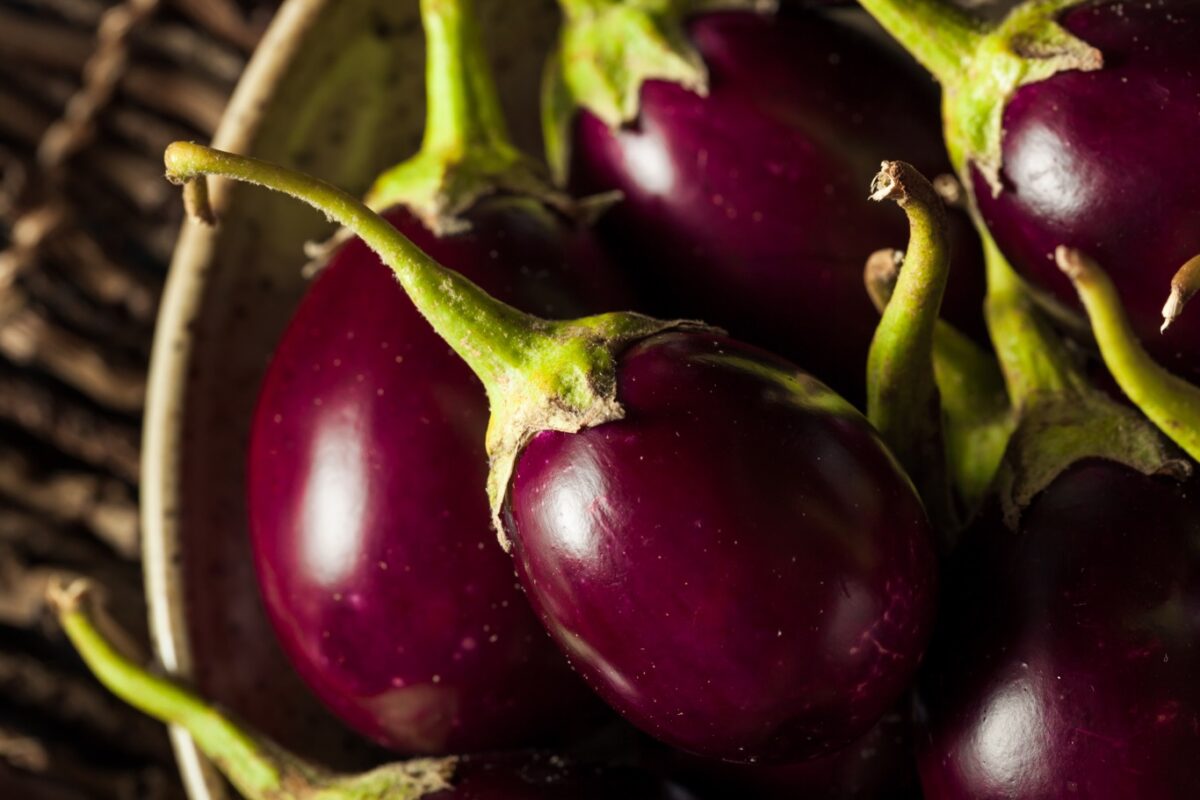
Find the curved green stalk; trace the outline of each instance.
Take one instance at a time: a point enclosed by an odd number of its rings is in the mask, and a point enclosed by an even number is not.
[[[1008,401],[1002,374],[995,359],[947,322],[938,319],[935,326],[933,340],[933,368],[941,404],[942,423],[950,481],[958,496],[961,510],[960,521],[969,520],[979,508],[992,484],[1015,424]],[[865,270],[865,282],[870,296],[877,309],[882,312],[891,299],[904,259],[903,252],[882,249],[872,255]]]
[[[380,216],[345,192],[325,182],[258,159],[226,153],[192,143],[175,142],[163,154],[169,180],[183,184],[215,175],[264,186],[310,204],[357,235],[391,268],[411,300],[442,338],[462,357],[484,384],[492,408],[486,442],[491,464],[488,487],[496,529],[506,547],[498,517],[517,453],[535,433],[545,430],[573,432],[619,418],[624,414],[616,399],[615,355],[630,342],[663,331],[695,324],[661,321],[630,313],[609,313],[566,322],[552,322],[524,313],[493,298],[464,277],[436,263]]]
[[[872,185],[872,201],[894,200],[906,214],[910,229],[908,249],[901,272],[872,339],[867,362],[867,415],[914,481],[938,530],[946,532],[956,528],[947,477],[939,400],[933,365],[934,333],[949,270],[949,250],[945,208],[929,182],[914,167],[901,161],[884,162]]]
[[[985,303],[985,314],[989,330],[1005,379],[1011,401],[1018,414],[1042,401],[1069,393],[1088,392],[1089,388],[1086,378],[1049,325],[1020,279],[1004,257],[988,231],[980,227],[984,250],[988,288]]]
[[[149,672],[122,653],[102,631],[109,626],[95,600],[90,582],[78,580],[68,585],[51,584],[46,595],[68,637],[96,678],[118,698],[160,721],[183,727],[242,795],[250,800],[376,800],[385,796],[394,800],[417,800],[423,796],[448,788],[455,766],[455,759],[427,759],[386,766],[358,776],[340,776],[307,762],[273,744],[233,720],[180,684]]]
[[[415,156],[381,174],[367,196],[367,204],[378,210],[402,203],[420,217],[432,231],[440,234],[463,229],[466,224],[458,217],[481,196],[502,190],[533,196],[557,208],[568,209],[570,200],[553,190],[542,177],[540,167],[516,148],[510,139],[471,0],[421,0],[420,5],[426,43],[426,125],[420,150]]]
[[[977,224],[984,246],[988,277],[988,292],[985,309],[987,322],[1017,418],[1017,425],[997,476],[997,489],[1007,523],[1015,529],[1021,512],[1036,495],[1072,464],[1087,458],[1100,458],[1122,463],[1145,474],[1178,473],[1181,463],[1176,454],[1141,415],[1092,387],[1060,338],[1055,335],[984,226]]]
[[[163,154],[169,180],[186,185],[207,175],[217,175],[274,189],[308,203],[355,233],[391,267],[413,303],[489,388],[512,381],[531,357],[531,351],[550,336],[547,323],[494,299],[464,277],[436,263],[388,223],[349,194],[329,184],[258,159],[227,153],[192,143],[175,142]]]
[[[1130,325],[1115,287],[1107,275],[1093,260],[1076,250],[1059,246],[1055,255],[1058,266],[1071,279],[1088,314],[1104,362],[1124,393],[1161,430],[1194,459],[1200,460],[1200,388],[1172,374],[1154,361],[1142,347]]]
[[[997,194],[1000,190],[1002,121],[1005,105],[1020,87],[1041,81],[1066,70],[1095,70],[1104,66],[1101,52],[1066,31],[1056,20],[1062,12],[1085,0],[1027,0],[1012,10],[1001,22],[989,25],[942,0],[860,0],[860,5],[935,76],[943,88],[943,111],[948,151],[961,179],[970,184],[969,162],[975,164]]]

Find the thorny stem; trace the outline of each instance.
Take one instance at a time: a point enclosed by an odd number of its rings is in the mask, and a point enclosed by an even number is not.
[[[1131,327],[1115,287],[1105,272],[1091,259],[1079,251],[1061,246],[1055,252],[1057,265],[1072,281],[1087,312],[1103,360],[1120,387],[1134,404],[1170,438],[1194,459],[1200,460],[1200,388],[1172,374],[1153,360],[1141,345]]]
[[[945,208],[929,182],[914,167],[903,162],[884,161],[872,184],[872,201],[894,200],[907,215],[911,233],[904,267],[873,337],[867,362],[867,416],[916,482],[938,529],[947,532],[955,526],[948,484],[937,387],[933,367],[934,333],[949,271],[948,231]]]
[[[420,759],[388,765],[359,775],[340,775],[306,762],[239,724],[180,684],[147,671],[114,645],[112,634],[107,633],[113,626],[102,611],[89,581],[80,578],[68,584],[50,584],[46,596],[71,642],[98,680],[120,699],[157,720],[182,727],[247,800],[398,800],[415,800],[448,787],[456,765],[456,759]]]

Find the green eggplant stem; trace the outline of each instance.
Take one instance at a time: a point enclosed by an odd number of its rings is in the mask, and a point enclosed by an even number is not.
[[[450,787],[457,759],[419,759],[387,765],[359,775],[339,775],[299,758],[234,720],[178,682],[149,672],[114,643],[114,623],[104,614],[93,584],[85,578],[51,583],[47,590],[47,599],[69,640],[97,679],[120,699],[157,720],[183,728],[247,800],[413,800]]]
[[[1124,393],[1166,435],[1195,460],[1200,460],[1200,388],[1174,375],[1153,360],[1141,345],[1129,322],[1116,288],[1105,272],[1094,260],[1077,250],[1060,246],[1055,253],[1057,265],[1071,280],[1086,310],[1104,362]]]
[[[911,232],[903,266],[872,340],[867,361],[867,416],[916,483],[935,525],[944,532],[956,528],[946,467],[940,408],[933,363],[935,329],[949,271],[949,253],[947,220],[944,205],[927,179],[914,167],[901,161],[885,161],[872,183],[872,201],[893,200],[906,214]]]

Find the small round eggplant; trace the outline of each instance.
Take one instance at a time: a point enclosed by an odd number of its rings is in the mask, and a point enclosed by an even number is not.
[[[516,585],[510,562],[493,540],[486,490],[488,405],[483,386],[428,325],[404,291],[361,240],[352,239],[339,250],[307,294],[280,343],[265,377],[250,439],[248,501],[256,567],[269,615],[294,666],[322,700],[355,729],[396,750],[418,753],[465,752],[517,746],[570,730],[601,708],[555,650]],[[626,302],[590,231],[568,218],[535,167],[510,144],[470,0],[424,0],[421,11],[427,42],[428,127],[419,153],[382,174],[370,193],[374,204],[391,208],[386,221],[426,252],[508,301],[553,319],[619,307]]]
[[[824,386],[780,359],[725,337],[679,332],[645,340],[621,355],[617,393],[625,418],[573,434],[542,432],[531,441],[517,461],[505,518],[521,579],[545,624],[591,686],[627,719],[660,740],[697,754],[739,761],[792,761],[825,753],[867,732],[905,690],[925,644],[933,601],[934,562],[925,515],[906,477],[863,419]]]
[[[1193,33],[1200,25],[1200,5],[1190,0],[1157,0],[1149,3],[1091,3],[1066,13],[1060,21],[1067,30],[1100,50],[1106,63],[1100,70],[1066,72],[1019,89],[1004,109],[1001,190],[995,193],[980,175],[974,181],[976,201],[988,227],[1019,271],[1064,302],[1075,304],[1075,292],[1056,266],[1053,255],[1058,244],[1081,248],[1105,266],[1120,292],[1137,334],[1159,360],[1194,381],[1200,379],[1200,315],[1184,314],[1167,336],[1160,335],[1161,309],[1175,271],[1200,251],[1200,157],[1193,144],[1200,139],[1200,117],[1193,111],[1200,93],[1200,58]]]
[[[262,387],[249,448],[248,498],[254,557],[267,610],[291,662],[321,699],[356,730],[397,751],[423,753],[463,752],[524,744],[577,726],[597,710],[589,694],[547,637],[515,582],[511,563],[490,531],[483,438],[489,413],[482,385],[426,323],[394,278],[360,240],[352,240],[337,253],[309,290],[277,348]],[[389,212],[387,219],[426,251],[505,299],[551,317],[574,316],[592,303],[619,302],[605,286],[604,265],[588,232],[568,226],[534,202],[502,197],[484,200],[466,215],[470,230],[438,238],[405,209]]]
[[[1048,800],[1068,797],[1177,799],[1200,797],[1200,630],[1200,493],[1195,485],[1152,478],[1111,462],[1086,460],[1068,469],[1034,500],[1014,533],[992,514],[972,528],[946,566],[941,616],[918,688],[925,732],[918,740],[922,784],[928,800]]]
[[[863,201],[864,191],[884,158],[901,157],[929,175],[950,172],[941,137],[933,88],[908,62],[860,31],[817,14],[787,10],[773,16],[748,13],[704,13],[690,19],[685,31],[706,69],[708,87],[703,95],[670,80],[647,80],[641,87],[636,117],[616,129],[583,106],[571,127],[569,185],[578,193],[619,190],[622,197],[598,220],[598,229],[620,263],[655,302],[657,314],[703,318],[740,338],[792,359],[856,403],[863,395],[865,357],[878,317],[861,287],[862,264],[875,249],[902,245],[907,235],[901,219]],[[948,317],[972,333],[978,332],[983,291],[976,240],[962,215],[955,215],[954,240],[959,245],[945,306]]]
[[[1193,112],[1200,89],[1200,56],[1192,35],[1200,23],[1200,5],[1193,0],[1151,0],[1147,2],[1022,2],[1006,20],[987,24],[943,3],[926,0],[862,0],[862,5],[936,75],[943,88],[947,139],[956,167],[969,184],[982,218],[1015,268],[1043,292],[1072,307],[1077,303],[1069,281],[1056,268],[1054,254],[1060,244],[1087,252],[1110,271],[1138,335],[1157,359],[1193,382],[1200,380],[1200,315],[1183,315],[1169,335],[1159,336],[1163,306],[1176,271],[1200,253],[1200,158],[1192,144],[1200,138],[1200,118]]]

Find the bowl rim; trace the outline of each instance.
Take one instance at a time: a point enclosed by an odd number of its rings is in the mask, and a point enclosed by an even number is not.
[[[172,556],[178,552],[180,531],[177,510],[182,478],[180,452],[187,399],[186,376],[195,351],[190,323],[199,311],[209,283],[211,261],[219,238],[219,230],[185,218],[175,246],[158,313],[150,359],[142,439],[140,505],[144,589],[147,598],[150,634],[155,656],[168,673],[187,679],[194,667],[186,619],[181,563]],[[251,148],[271,107],[270,101],[322,15],[337,0],[284,0],[255,50],[227,105],[211,143],[215,148],[244,153]],[[192,800],[223,800],[228,797],[223,780],[184,730],[171,725],[170,736],[184,790]],[[227,181],[212,181],[212,202],[220,208],[231,186]]]

